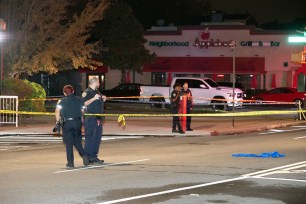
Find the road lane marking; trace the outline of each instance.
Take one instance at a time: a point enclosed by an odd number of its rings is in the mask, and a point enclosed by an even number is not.
[[[287,130],[282,130],[274,129],[270,129],[269,131],[278,133],[279,132],[285,132]]]
[[[275,171],[275,174],[295,174],[306,173],[306,170],[278,170],[280,171]]]
[[[99,165],[83,167],[80,168],[70,169],[60,171],[52,172],[55,174],[71,172],[77,171],[90,169],[101,168],[109,166],[114,166],[128,164],[136,163],[141,162],[148,161],[151,159],[140,159],[142,160],[138,160],[123,162],[113,163],[109,164]]]
[[[4,137],[0,137],[0,144],[15,143],[30,143],[49,142],[55,142],[57,143],[62,142],[62,138],[61,137],[49,136],[41,136],[37,137],[29,136],[6,136]],[[141,136],[106,136],[101,138],[102,141],[125,140],[130,139],[142,139],[145,137]]]
[[[136,196],[119,199],[115,200],[98,203],[99,204],[112,204],[116,203],[125,202],[133,200],[136,200],[144,198],[152,197],[161,195],[168,194],[176,192],[184,191],[193,189],[205,187],[209,186],[214,185],[231,182],[245,179],[245,177],[238,177],[236,178],[230,179],[213,182],[202,184],[191,186],[180,188],[163,191],[158,192],[154,193],[147,194]]]
[[[15,137],[17,136],[0,136],[0,139],[10,138]]]
[[[304,164],[302,164],[297,166],[284,169],[282,170],[288,171],[301,168],[304,167],[306,167],[306,163]]]
[[[306,136],[301,136],[303,137],[297,137],[292,139],[299,140],[297,139],[302,139],[306,138]]]
[[[292,129],[286,130],[282,130],[272,129],[267,131],[269,132],[259,133],[261,135],[272,134],[279,133],[290,132],[300,130],[305,130],[306,128],[300,128],[296,129]]]
[[[269,172],[257,175],[255,175],[261,177],[268,176],[274,174],[278,174],[282,172],[280,171],[288,171],[292,170],[299,169],[306,166],[306,162],[305,164],[297,165],[287,168],[283,168],[279,170]]]
[[[306,180],[291,179],[283,178],[277,178],[267,177],[255,176],[253,177],[249,177],[251,178],[260,179],[267,180],[271,180],[284,181],[288,181],[301,182],[306,183]]]
[[[274,168],[269,169],[256,172],[248,174],[242,175],[246,177],[258,175],[265,173],[274,171],[279,170],[286,168],[287,168],[300,165],[302,164],[306,164],[306,161],[302,161],[304,162],[300,162],[292,164],[282,166]]]
[[[294,167],[299,168],[303,165],[303,167],[306,163],[306,161],[302,161],[304,162],[300,162],[292,164],[282,166],[265,170],[255,172],[248,174],[246,174],[236,178],[224,180],[213,182],[202,184],[174,189],[167,190],[158,192],[152,193],[136,196],[123,198],[115,200],[108,201],[97,203],[98,204],[112,204],[130,201],[145,198],[163,195],[182,191],[205,187],[209,186],[237,181],[245,179],[268,179],[272,180],[291,181],[302,182],[306,182],[306,180],[291,179],[281,178],[268,178],[259,176],[257,175],[262,173],[269,172],[286,168]]]

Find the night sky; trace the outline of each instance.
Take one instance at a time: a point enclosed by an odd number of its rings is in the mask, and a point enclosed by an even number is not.
[[[295,17],[306,17],[306,0],[209,0],[215,10],[220,10],[224,11],[229,14],[237,12],[239,13],[243,12],[247,12],[254,14],[256,19],[260,23],[264,23],[269,22],[274,20],[278,20],[283,23],[291,22]]]

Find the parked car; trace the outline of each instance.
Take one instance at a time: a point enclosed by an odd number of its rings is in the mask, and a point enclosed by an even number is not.
[[[193,102],[196,104],[207,105],[211,105],[211,103],[223,103],[219,105],[213,105],[212,107],[215,109],[220,109],[224,110],[229,109],[233,106],[233,93],[232,88],[225,87],[219,86],[216,82],[209,78],[194,78],[182,77],[172,78],[171,86],[141,86],[141,96],[146,96],[143,100],[148,101],[161,101],[167,103],[165,104],[170,104],[169,96],[173,89],[173,85],[176,83],[180,83],[182,86],[186,81],[189,85],[189,88],[192,93],[194,98]],[[241,90],[236,88],[235,91],[235,101],[234,106],[240,106],[243,104],[238,100],[242,100],[243,94]],[[159,98],[155,98],[151,96],[159,96]]]
[[[299,102],[302,104],[306,97],[306,92],[298,92],[297,89],[288,87],[280,87],[282,88],[277,88],[273,89],[261,94],[257,94],[252,97],[252,99],[258,101],[256,102],[268,101],[287,102]]]
[[[134,96],[139,97],[140,95],[140,88],[141,84],[135,83],[123,83],[109,90],[106,90],[102,91],[102,94],[107,96],[108,97],[130,97]],[[139,98],[113,98],[115,99],[110,99],[113,100],[139,100]]]

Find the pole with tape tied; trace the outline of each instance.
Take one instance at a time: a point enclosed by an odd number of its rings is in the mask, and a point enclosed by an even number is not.
[[[180,113],[182,114],[186,114],[187,112],[187,95],[183,95],[185,96],[182,96],[182,98],[180,102],[181,104],[180,109],[181,109]],[[182,129],[185,133],[186,129],[186,119],[187,119],[186,115],[182,116],[181,117],[181,123]]]

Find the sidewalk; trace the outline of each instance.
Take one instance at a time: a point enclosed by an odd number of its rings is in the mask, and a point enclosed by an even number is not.
[[[281,117],[273,116],[264,116],[266,117],[259,116],[255,117],[238,117],[234,118],[234,128],[232,124],[233,118],[231,117],[211,117],[199,118],[193,117],[192,126],[194,130],[183,135],[181,134],[174,134],[171,132],[172,118],[159,117],[147,118],[126,118],[126,127],[118,127],[117,118],[107,118],[104,128],[104,135],[119,136],[162,136],[166,137],[177,136],[208,136],[227,135],[238,134],[248,132],[258,131],[295,125],[306,125],[306,121],[297,121],[291,116]],[[9,125],[0,126],[0,136],[34,134],[48,135],[53,134],[52,130],[54,126],[54,122],[49,118],[36,118],[27,120],[17,128]]]

